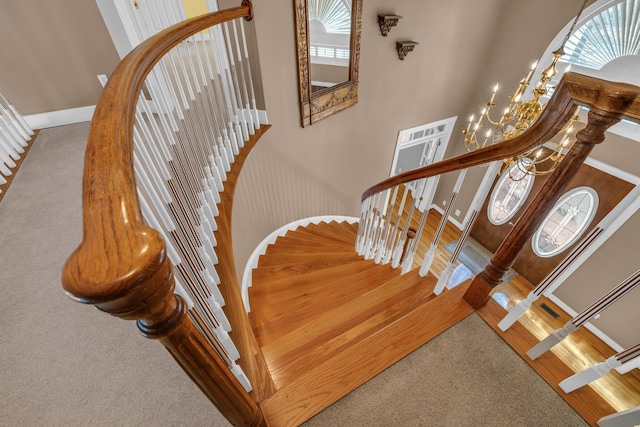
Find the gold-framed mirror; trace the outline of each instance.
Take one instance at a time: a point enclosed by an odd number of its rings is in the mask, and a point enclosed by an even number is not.
[[[294,0],[301,121],[303,128],[357,103],[362,9],[362,0]]]

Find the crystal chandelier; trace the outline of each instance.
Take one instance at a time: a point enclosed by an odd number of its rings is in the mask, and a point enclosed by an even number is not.
[[[553,54],[553,58],[550,65],[542,71],[538,82],[531,92],[532,99],[524,100],[525,93],[530,84],[535,70],[538,66],[537,61],[532,65],[526,77],[522,80],[514,93],[511,97],[508,105],[498,120],[491,119],[491,111],[495,106],[494,102],[499,86],[495,84],[491,97],[482,110],[477,119],[472,115],[465,130],[463,130],[465,148],[470,151],[513,138],[525,132],[540,116],[547,103],[541,99],[549,92],[550,83],[557,74],[557,63],[564,54],[564,47],[585,7],[588,0],[585,0],[562,44]],[[562,160],[575,140],[574,121],[578,119],[579,106],[575,113],[563,131],[561,139],[535,148],[514,158],[505,159],[503,169],[512,169],[512,165],[517,164],[518,168],[526,174],[543,175],[552,172]]]

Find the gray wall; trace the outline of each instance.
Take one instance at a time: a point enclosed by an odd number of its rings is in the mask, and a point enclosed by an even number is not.
[[[359,100],[356,106],[305,129],[300,128],[292,2],[255,2],[255,19],[267,110],[273,127],[250,158],[240,186],[234,222],[239,232],[236,246],[239,263],[243,262],[258,242],[276,228],[300,217],[328,213],[357,215],[360,196],[365,189],[388,176],[398,131],[453,116],[460,116],[446,156],[463,151],[460,134],[468,116],[478,110],[497,81],[505,88],[513,88],[558,32],[575,14],[582,2],[578,0],[559,2],[544,0],[533,3],[524,0],[442,1],[398,0],[391,5],[384,0],[365,0],[363,6]],[[404,16],[386,38],[381,36],[377,20],[377,13],[396,13]],[[394,41],[403,39],[416,40],[421,44],[403,61],[398,60]],[[448,198],[455,179],[453,175],[443,177],[435,201],[439,203]],[[457,205],[464,215],[476,189],[470,185],[460,195]],[[264,207],[265,216],[257,219],[252,215],[251,205]],[[467,183],[479,182],[483,170],[468,174]],[[541,10],[554,10],[541,20],[532,20]],[[500,95],[505,103],[509,94],[506,89]]]
[[[100,74],[109,74],[116,66],[118,58],[94,0],[20,0],[22,1],[3,1],[0,20],[0,87],[22,115],[95,105],[102,88],[96,76]]]

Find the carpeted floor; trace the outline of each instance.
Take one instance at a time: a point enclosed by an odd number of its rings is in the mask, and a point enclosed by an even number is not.
[[[83,153],[88,123],[42,130],[0,205],[0,273],[0,426],[223,426],[228,424],[159,344],[140,337],[133,323],[110,317],[92,308],[74,302],[64,295],[60,283],[60,270],[66,258],[81,239],[80,187]],[[308,426],[579,426],[586,425],[477,315],[473,315],[309,421]]]

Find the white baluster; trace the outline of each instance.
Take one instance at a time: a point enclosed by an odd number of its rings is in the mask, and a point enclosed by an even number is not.
[[[579,373],[577,373],[570,377],[560,382],[559,386],[565,393],[569,393],[600,378],[606,374],[612,369],[620,367],[622,365],[615,355],[610,357],[604,362],[593,365]]]
[[[513,307],[503,319],[498,323],[498,327],[503,331],[505,331],[511,327],[519,318],[523,314],[531,307],[532,303],[536,301],[540,297],[532,291],[526,296],[526,298]]]
[[[420,269],[419,274],[422,277],[426,276],[430,269],[435,256],[435,252],[438,246],[443,233],[454,205],[467,173],[467,169],[464,169],[459,172],[458,177],[451,195],[435,234],[434,235],[429,250],[425,255]]]
[[[622,282],[605,295],[592,304],[565,324],[564,327],[555,331],[527,352],[527,355],[534,360],[566,337],[569,333],[574,331],[598,315],[607,308],[623,297],[636,287],[640,282],[640,270],[638,270]]]

